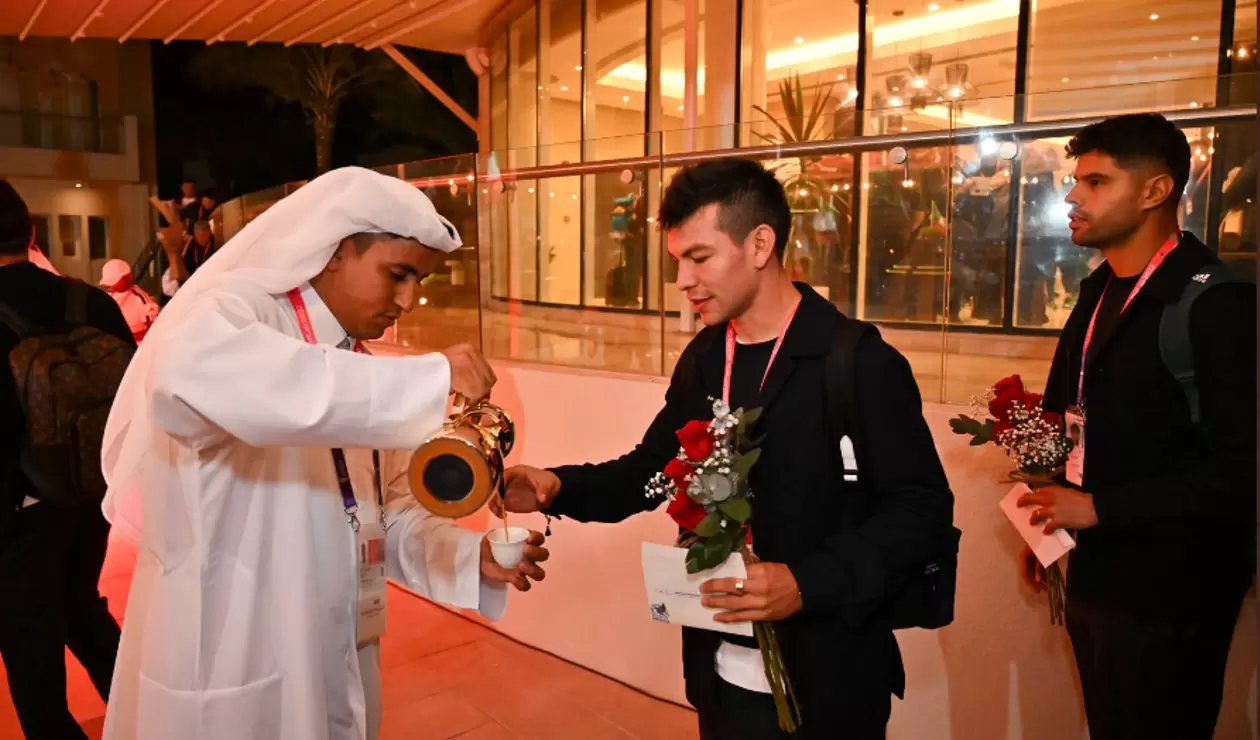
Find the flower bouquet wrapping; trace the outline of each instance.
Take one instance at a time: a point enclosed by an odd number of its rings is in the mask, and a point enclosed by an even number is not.
[[[692,420],[676,432],[680,445],[679,453],[646,486],[648,498],[669,498],[668,512],[684,531],[680,536],[678,545],[687,548],[686,569],[693,574],[718,566],[734,553],[739,552],[746,563],[757,562],[751,548],[751,491],[748,484],[749,474],[759,457],[761,440],[750,437],[749,431],[760,415],[760,409],[732,411],[722,400],[712,400],[713,420]],[[800,711],[788,677],[773,625],[765,622],[754,622],[753,626],[776,707],[780,728],[793,733],[800,724]]]
[[[998,382],[983,395],[972,400],[974,416],[961,415],[950,421],[954,433],[972,436],[971,445],[994,444],[1003,450],[1016,467],[1006,480],[1033,488],[1050,484],[1063,470],[1074,444],[1065,434],[1063,419],[1059,414],[1042,409],[1043,395],[1027,392],[1019,375],[1013,375]],[[1045,567],[1044,579],[1038,579],[1035,573],[1029,578],[1035,583],[1041,582],[1047,591],[1052,623],[1062,625],[1065,611],[1065,577],[1059,561]]]

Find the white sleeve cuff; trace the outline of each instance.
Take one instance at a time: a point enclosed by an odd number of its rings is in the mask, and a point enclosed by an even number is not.
[[[387,576],[425,598],[462,609],[476,610],[486,619],[499,620],[506,609],[506,584],[482,583],[481,572],[481,535],[455,523],[432,515],[415,501],[402,499],[387,503]]]

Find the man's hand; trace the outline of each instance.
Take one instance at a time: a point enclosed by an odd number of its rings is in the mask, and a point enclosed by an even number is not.
[[[531,531],[524,547],[522,561],[514,568],[503,568],[494,559],[488,538],[482,537],[481,554],[481,573],[483,578],[491,581],[511,584],[518,590],[524,592],[530,590],[532,585],[530,579],[541,582],[545,577],[545,571],[537,563],[545,562],[549,557],[549,552],[543,545],[545,539],[542,533]]]
[[[1059,529],[1086,529],[1098,525],[1098,519],[1091,494],[1059,486],[1045,486],[1023,495],[1017,503],[1018,508],[1035,507],[1030,517],[1030,523],[1035,526],[1044,524],[1044,534],[1050,534]]]
[[[508,511],[515,513],[545,512],[560,490],[561,483],[558,477],[550,471],[523,465],[509,467],[505,472],[505,500]],[[492,510],[497,516],[502,516],[497,498],[491,501]]]
[[[715,616],[716,622],[731,623],[757,621],[777,621],[785,619],[800,611],[803,602],[795,577],[785,564],[760,562],[748,565],[748,577],[744,579],[725,578],[709,580],[701,585],[702,601],[703,606],[728,610]],[[743,585],[742,593],[738,586],[741,580]]]
[[[466,344],[461,344],[447,349],[442,352],[450,364],[450,388],[452,393],[458,394],[470,402],[482,400],[488,396],[497,379],[488,362],[478,349]]]

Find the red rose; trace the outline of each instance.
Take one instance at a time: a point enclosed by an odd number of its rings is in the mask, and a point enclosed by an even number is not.
[[[689,422],[675,434],[679,440],[683,451],[687,458],[693,461],[702,461],[710,455],[713,449],[714,441],[713,437],[709,430],[709,422],[694,420]]]
[[[995,422],[993,432],[993,436],[995,440],[999,439],[1002,433],[1013,429],[1013,425],[1008,420],[1000,419]]]
[[[1043,403],[1044,398],[1042,394],[1036,393],[1028,393],[1023,396],[1023,404],[1027,410],[1032,411]]]
[[[1016,374],[998,381],[993,387],[994,395],[998,397],[1009,395],[1021,396],[1026,392],[1020,375]]]
[[[1057,412],[1045,411],[1042,414],[1042,419],[1056,429],[1061,428],[1062,422],[1062,417]]]
[[[1004,422],[1009,421],[1013,405],[1017,403],[1021,402],[1021,395],[1016,393],[1006,393],[1008,394],[998,395],[989,402],[989,413],[999,422]]]
[[[674,496],[667,509],[668,514],[683,528],[693,531],[707,515],[704,509],[687,495],[684,490],[679,490]]]
[[[688,485],[687,478],[694,473],[694,469],[687,462],[677,458],[673,458],[667,464],[664,470],[664,475],[674,482],[675,486],[681,491],[685,492]]]

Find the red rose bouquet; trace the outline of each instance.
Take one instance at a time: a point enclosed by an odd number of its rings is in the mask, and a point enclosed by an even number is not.
[[[1010,481],[1021,483],[1033,488],[1051,483],[1063,470],[1074,444],[1065,434],[1063,420],[1059,414],[1043,410],[1041,394],[1027,392],[1019,375],[1013,375],[998,382],[984,395],[972,400],[975,416],[961,415],[949,422],[954,433],[972,436],[971,444],[978,446],[991,443],[1001,448],[1015,464],[1016,470],[1010,475]],[[1056,561],[1045,568],[1044,586],[1048,594],[1052,623],[1063,624],[1065,597],[1065,582],[1060,563]]]
[[[760,455],[760,440],[749,437],[749,431],[760,415],[760,409],[732,411],[726,403],[714,399],[712,406],[714,416],[711,421],[692,420],[676,432],[680,445],[679,453],[648,483],[645,494],[649,498],[669,498],[668,512],[684,531],[678,545],[687,547],[686,568],[692,574],[716,567],[738,551],[748,564],[757,560],[750,547],[751,491],[748,484],[749,474]],[[786,672],[773,624],[754,621],[754,628],[777,710],[780,728],[793,733],[800,722],[800,713]]]

